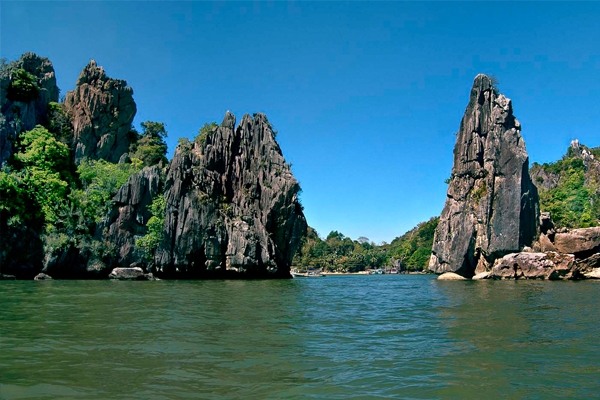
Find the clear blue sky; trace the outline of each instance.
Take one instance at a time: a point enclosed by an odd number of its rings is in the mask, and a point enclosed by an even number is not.
[[[52,59],[62,93],[73,89],[79,72],[93,58],[106,69],[108,76],[126,80],[133,88],[138,110],[136,125],[147,119],[167,123],[170,155],[179,137],[194,137],[202,123],[220,120],[229,109],[240,119],[244,113],[264,112],[279,132],[278,140],[303,189],[302,199],[309,224],[323,236],[335,229],[355,239],[363,235],[376,242],[389,241],[442,210],[446,193],[445,180],[450,174],[454,141],[467,102],[473,78],[480,72],[496,75],[501,92],[512,99],[516,117],[520,120],[531,161],[546,162],[558,159],[574,137],[592,147],[600,144],[600,3],[442,2],[256,2],[252,3],[111,1],[107,2],[32,2],[0,1],[0,55],[12,60],[29,50]]]

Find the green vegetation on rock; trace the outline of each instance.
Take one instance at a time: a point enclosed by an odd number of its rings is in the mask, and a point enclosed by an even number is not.
[[[206,141],[207,137],[211,134],[217,129],[218,125],[215,121],[210,123],[205,123],[199,130],[198,134],[194,140],[197,143],[203,145]]]
[[[553,221],[557,227],[575,228],[596,226],[600,224],[600,162],[592,155],[599,153],[600,148],[590,149],[579,144],[576,148],[570,147],[564,157],[557,162],[541,164],[533,163],[531,170],[531,174],[539,190],[541,211],[549,212]]]
[[[137,133],[133,128],[131,132],[133,140],[130,150],[131,157],[141,160],[144,166],[158,165],[160,162],[165,165],[169,162],[166,157],[167,149],[167,145],[165,141],[167,134],[164,123],[149,121],[141,122],[142,134]]]
[[[163,239],[163,227],[165,219],[166,200],[162,193],[154,198],[150,207],[150,211],[152,215],[149,219],[146,226],[148,230],[147,234],[143,236],[136,241],[136,245],[143,249],[146,253],[148,258],[152,258],[155,251]]]
[[[35,100],[37,97],[40,89],[37,83],[37,79],[35,76],[21,68],[13,71],[12,70],[10,83],[7,89],[7,99],[12,101],[29,102]]]

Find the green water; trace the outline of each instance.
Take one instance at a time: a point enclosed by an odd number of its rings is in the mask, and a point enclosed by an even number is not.
[[[40,398],[84,399],[266,399],[307,398],[328,399],[465,398],[489,399],[586,398],[600,396],[600,320],[598,316],[599,282],[439,282],[428,276],[382,276],[334,277],[280,281],[171,281],[143,282],[81,281],[0,281],[0,399]]]

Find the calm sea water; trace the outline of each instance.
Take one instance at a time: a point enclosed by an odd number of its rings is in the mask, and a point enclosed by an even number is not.
[[[332,277],[281,281],[169,281],[147,282],[92,281],[17,281],[0,283],[0,399],[50,398],[73,399],[168,399],[191,398],[222,399],[277,399],[300,398],[333,399],[462,398],[597,398],[600,394],[600,323],[599,312],[600,282],[439,282],[428,276],[381,276]]]

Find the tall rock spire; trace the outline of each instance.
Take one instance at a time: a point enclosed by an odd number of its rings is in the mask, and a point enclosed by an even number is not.
[[[532,183],[528,170],[529,163],[525,145],[520,133],[521,125],[513,115],[511,100],[499,93],[488,76],[480,74],[475,77],[468,105],[460,125],[454,150],[454,162],[445,204],[435,235],[429,267],[434,273],[454,272],[467,277],[490,269],[496,259],[531,245],[536,236],[539,211],[537,188]]]
[[[130,143],[129,133],[136,111],[136,105],[133,99],[133,90],[128,86],[126,81],[109,78],[102,67],[98,66],[93,59],[82,71],[78,79],[75,90],[68,92],[65,99],[65,104],[73,121],[75,160],[78,164],[83,158],[98,159],[103,159],[110,162],[116,163],[123,154],[128,151]]]

